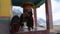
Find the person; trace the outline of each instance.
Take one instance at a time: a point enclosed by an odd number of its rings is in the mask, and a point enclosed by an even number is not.
[[[19,23],[20,27],[20,31],[23,31],[24,22],[23,21],[23,14],[22,13],[20,17],[19,21],[20,19]]]
[[[29,32],[32,28],[33,30],[33,22],[32,11],[30,11],[28,12],[27,23],[28,30]]]
[[[18,32],[19,28],[19,19],[18,15],[14,15],[11,20],[10,27],[11,25],[11,31],[10,29],[11,34],[13,34],[17,32]]]

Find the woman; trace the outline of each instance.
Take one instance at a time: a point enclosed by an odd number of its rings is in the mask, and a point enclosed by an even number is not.
[[[17,15],[13,16],[13,17],[11,21],[11,25],[10,23],[11,27],[11,32],[10,30],[11,34],[17,33],[15,32],[18,32],[19,28],[19,19],[18,15]]]

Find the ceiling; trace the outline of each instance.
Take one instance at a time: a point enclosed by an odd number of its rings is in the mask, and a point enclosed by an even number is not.
[[[22,3],[29,2],[33,3],[36,7],[40,7],[44,2],[45,4],[45,0],[12,0],[12,6],[22,6]]]

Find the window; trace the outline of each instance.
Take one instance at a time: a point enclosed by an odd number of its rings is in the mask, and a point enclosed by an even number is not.
[[[60,0],[51,0],[52,7],[52,11],[53,19],[53,24],[55,32],[59,32],[60,30],[59,26],[60,28]]]

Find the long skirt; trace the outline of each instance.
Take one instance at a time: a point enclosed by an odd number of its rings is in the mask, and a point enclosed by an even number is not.
[[[10,33],[13,34],[17,32],[18,32],[20,25],[16,23],[14,23],[9,27],[11,28]]]

